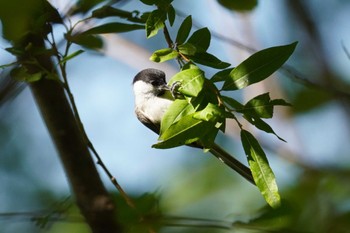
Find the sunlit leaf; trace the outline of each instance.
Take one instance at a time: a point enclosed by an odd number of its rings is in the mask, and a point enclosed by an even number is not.
[[[252,134],[245,130],[241,130],[241,139],[244,150],[247,156],[248,162],[250,166],[254,180],[261,193],[267,202],[271,207],[276,208],[280,206],[281,200],[274,174],[269,164],[266,156],[264,152],[259,143]]]
[[[211,38],[210,30],[209,32],[208,28],[203,28],[194,32],[190,37],[187,42],[194,45],[197,49],[198,52],[206,52],[209,47]]]
[[[178,121],[173,124],[162,133],[158,140],[161,141],[151,147],[158,148],[162,148],[162,149],[175,147],[191,143],[199,140],[200,136],[204,127],[208,123],[198,119],[193,118],[193,114],[182,117],[182,118]]]
[[[187,145],[199,140],[202,138],[208,137],[213,138],[207,135],[210,133],[214,133],[217,132],[212,130],[215,128],[215,124],[213,122],[205,121],[200,120],[193,117],[193,114],[190,114],[183,117],[178,121],[173,124],[167,129],[163,133],[159,138],[160,142],[159,142],[151,147],[162,149],[175,147],[183,145]]]
[[[210,80],[213,82],[220,82],[225,81],[228,77],[229,79],[230,72],[231,72],[233,68],[227,68],[229,69],[225,69],[220,71],[213,75],[213,76]]]
[[[231,72],[229,76],[230,78],[225,80],[222,90],[234,90],[241,89],[252,84],[262,81],[268,77],[284,64],[293,52],[297,44],[297,42],[291,44],[282,46],[273,47],[266,49],[260,51],[254,54],[247,59],[241,63],[234,69]]]
[[[84,50],[78,50],[70,54],[65,57],[63,57],[63,58],[60,62],[61,64],[65,63],[69,60],[70,60],[84,52]]]
[[[146,34],[147,38],[149,38],[155,36],[158,32],[158,31],[164,27],[164,22],[166,19],[166,14],[164,11],[160,10],[155,10],[151,12],[151,13],[148,17],[147,21],[146,22]]]
[[[209,81],[205,79],[204,78],[204,83],[201,92],[194,98],[190,98],[189,100],[191,104],[196,110],[197,111],[199,111],[205,108],[210,103],[217,105],[219,104],[218,101],[218,91],[215,85],[213,84]]]
[[[183,117],[190,114],[194,113],[194,109],[191,104],[189,104],[187,100],[176,99],[168,109],[164,115],[162,119],[160,131],[160,135],[174,123],[181,119]]]
[[[291,105],[285,101],[281,99],[277,99],[271,100],[269,94],[270,93],[264,93],[253,98],[246,103],[243,109],[237,109],[237,111],[244,113],[248,115],[255,116],[259,118],[272,118],[273,116],[274,106],[276,105],[289,106]]]
[[[154,61],[155,62],[162,62],[176,58],[178,56],[178,52],[170,48],[164,48],[166,49],[161,49],[154,52],[150,58],[150,60]]]
[[[182,44],[178,46],[178,48],[179,52],[185,55],[195,55],[196,51],[197,51],[196,47],[189,43],[184,43],[186,44]]]
[[[263,118],[271,118],[273,115],[273,106],[275,106],[271,103],[270,102],[270,98],[269,93],[264,93],[253,98],[246,103],[243,110],[242,111],[247,114],[257,116]]]
[[[182,23],[178,31],[176,38],[176,43],[178,43],[180,45],[184,43],[188,37],[192,27],[192,20],[191,15],[187,17],[186,17]]]
[[[230,65],[229,63],[225,62],[222,61],[213,55],[209,53],[204,52],[202,53],[196,53],[193,55],[188,56],[190,57],[190,58],[193,62],[208,66],[214,68],[219,69],[223,69],[229,67]]]
[[[176,82],[178,82],[181,84],[178,90],[181,93],[187,96],[196,97],[201,91],[203,87],[203,85],[205,81],[204,73],[202,70],[198,69],[188,69],[180,72],[173,76],[169,82],[169,86]]]
[[[223,122],[224,118],[225,118],[225,114],[224,110],[217,105],[210,103],[208,103],[208,104],[204,109],[200,111],[195,113],[193,117],[205,121],[219,122]]]

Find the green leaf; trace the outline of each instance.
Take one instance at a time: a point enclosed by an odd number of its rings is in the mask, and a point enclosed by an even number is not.
[[[178,46],[178,48],[179,52],[185,55],[195,55],[196,51],[197,51],[196,47],[189,43],[184,43],[186,44],[182,44]]]
[[[286,141],[275,133],[271,126],[261,119],[261,118],[249,116],[248,115],[244,115],[244,118],[253,125],[257,127],[259,129],[267,133],[273,134],[280,140],[284,142],[286,142]]]
[[[10,41],[13,45],[19,45],[23,46],[23,42],[29,34],[44,37],[49,33],[52,28],[50,23],[58,23],[62,21],[56,9],[53,8],[48,1],[28,0],[25,1],[21,0],[14,0],[8,1],[2,0],[0,3],[1,36],[1,37],[6,39]]]
[[[208,104],[204,109],[200,111],[195,113],[193,117],[204,121],[211,121],[217,123],[221,123],[224,121],[225,117],[225,111],[217,105],[210,103],[208,103]]]
[[[141,2],[147,5],[152,5],[157,4],[155,3],[159,0],[140,0]]]
[[[245,1],[237,0],[218,0],[219,3],[223,6],[231,10],[238,11],[243,11],[243,12],[252,10],[257,6],[258,2],[257,0],[243,0]]]
[[[103,46],[103,42],[102,38],[98,35],[80,35],[82,34],[71,37],[67,35],[66,34],[66,39],[76,44],[78,44],[87,48],[97,50],[97,49],[101,49]]]
[[[34,74],[29,73],[28,69],[24,66],[20,66],[13,69],[10,74],[12,78],[13,78],[18,81],[27,82],[34,82],[39,80],[44,77],[44,74],[42,72],[32,73]]]
[[[213,55],[205,52],[201,53],[197,53],[193,55],[189,56],[192,61],[196,63],[197,63],[214,68],[218,69],[222,69],[226,68],[231,65],[230,64],[222,61]]]
[[[92,12],[92,17],[97,18],[116,17],[127,19],[128,21],[141,23],[145,23],[145,20],[138,18],[139,12],[135,11],[132,12],[126,11],[111,7],[112,6],[110,6],[105,5],[100,8],[97,9]]]
[[[160,142],[152,146],[156,148],[168,148],[175,147],[199,140],[200,130],[204,122],[198,119],[193,118],[193,114],[182,117],[179,121],[174,123],[162,133],[158,139]]]
[[[192,27],[192,19],[190,14],[189,16],[185,18],[180,27],[177,34],[176,41],[177,44],[180,45],[184,43],[188,37]]]
[[[283,99],[273,99],[272,101],[271,99],[271,104],[275,105],[286,106],[291,106],[293,105],[287,102]]]
[[[237,109],[237,111],[241,112],[248,115],[253,116],[260,118],[272,118],[273,116],[273,112],[275,104],[276,105],[289,106],[291,105],[282,99],[278,99],[270,100],[270,98],[269,93],[265,93],[260,95],[259,95],[248,101],[245,105],[243,109]]]
[[[196,110],[197,111],[199,111],[203,109],[210,103],[217,105],[219,104],[218,101],[218,91],[215,85],[213,84],[209,81],[205,79],[204,82],[203,87],[200,93],[194,98],[189,98],[189,100],[191,104]]]
[[[168,19],[170,26],[173,26],[176,16],[176,13],[174,7],[170,4],[167,12],[168,18]]]
[[[24,55],[25,53],[24,49],[19,48],[15,47],[8,47],[10,48],[5,48],[5,50],[13,55],[18,56]]]
[[[73,14],[80,13],[85,13],[87,12],[100,3],[104,1],[105,0],[78,0],[76,4],[76,8],[73,13]]]
[[[69,60],[70,60],[84,52],[84,50],[78,50],[64,57],[63,58],[60,62],[60,64],[64,64],[65,63]]]
[[[291,44],[282,46],[273,47],[266,49],[260,51],[254,54],[240,64],[230,73],[229,78],[225,82],[221,90],[234,90],[241,89],[252,84],[259,82],[267,78],[279,68],[286,62],[293,52],[297,44],[297,42]]]
[[[240,111],[248,115],[255,116],[263,118],[272,118],[273,114],[273,109],[274,105],[270,102],[270,98],[269,93],[265,93],[255,97],[247,102],[244,107],[245,108]]]
[[[109,23],[94,27],[82,33],[82,35],[100,34],[115,33],[119,33],[131,31],[136,30],[144,29],[144,26],[139,24],[133,24],[115,23]]]
[[[49,22],[61,24],[63,23],[62,16],[61,18],[60,14],[57,9],[53,6],[52,6],[50,2],[46,1],[44,3],[43,1],[43,6],[45,13],[44,12],[47,21]]]
[[[155,36],[158,32],[158,31],[164,27],[164,22],[166,19],[166,13],[163,11],[159,10],[155,10],[151,12],[146,22],[146,34],[147,38],[149,38]]]
[[[194,45],[197,49],[198,52],[206,52],[209,47],[211,38],[210,30],[209,32],[208,28],[203,28],[194,32],[188,40],[187,42]]]
[[[183,117],[178,121],[173,124],[167,129],[163,133],[159,138],[160,142],[159,142],[151,147],[162,149],[175,147],[183,145],[187,145],[199,140],[202,138],[206,137],[208,133],[213,132],[213,128],[216,126],[211,122],[203,121],[193,117],[193,114],[191,114]]]
[[[181,86],[179,87],[178,91],[186,96],[195,97],[200,93],[203,87],[203,85],[205,81],[204,73],[202,70],[198,69],[187,69],[180,72],[175,75],[170,79],[169,83],[170,87],[173,83],[178,82],[180,82]]]
[[[170,106],[164,115],[161,122],[160,135],[174,123],[178,121],[183,117],[190,114],[193,114],[195,110],[194,109],[191,104],[189,104],[187,100],[176,99]]]
[[[150,60],[156,62],[162,62],[176,58],[178,56],[178,52],[170,48],[164,48],[166,49],[161,49],[156,51],[151,55]]]
[[[281,200],[274,174],[269,164],[266,156],[264,152],[259,143],[252,134],[247,131],[243,130],[241,132],[241,139],[243,147],[248,159],[248,162],[250,166],[254,180],[261,193],[267,202],[271,207],[276,208],[280,206]]]
[[[189,69],[199,69],[199,67],[193,63],[191,62],[190,62],[186,63],[186,64],[182,66],[181,71]]]
[[[225,69],[220,71],[213,75],[213,76],[210,80],[213,82],[219,82],[224,81],[228,78],[230,73],[233,69],[234,68],[227,68],[229,69]]]
[[[226,103],[231,106],[235,111],[236,109],[236,111],[244,108],[244,105],[240,103],[236,100],[230,97],[225,96],[221,96],[221,97],[225,103]]]

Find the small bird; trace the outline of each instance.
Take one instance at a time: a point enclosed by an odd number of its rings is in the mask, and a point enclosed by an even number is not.
[[[135,113],[139,121],[147,127],[159,135],[161,121],[163,116],[167,110],[169,106],[173,103],[174,99],[172,91],[172,88],[167,85],[164,72],[157,69],[149,68],[139,72],[134,78],[133,83],[133,89],[135,100]],[[255,184],[252,174],[249,168],[242,164],[219,146],[215,142],[209,150],[213,155],[233,169],[253,184]],[[204,148],[198,143],[194,143],[188,146],[199,148]]]

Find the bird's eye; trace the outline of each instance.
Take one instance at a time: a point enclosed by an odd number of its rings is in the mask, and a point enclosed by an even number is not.
[[[155,80],[150,82],[152,83],[151,84],[154,86],[159,86],[159,81]]]

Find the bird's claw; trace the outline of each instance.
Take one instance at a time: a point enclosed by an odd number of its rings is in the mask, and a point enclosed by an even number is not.
[[[179,81],[177,81],[173,83],[170,87],[170,91],[173,97],[173,98],[178,99],[183,99],[183,95],[177,90],[181,87],[181,82]]]

